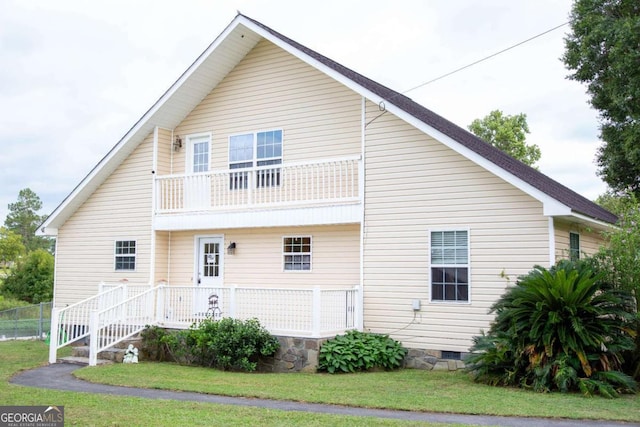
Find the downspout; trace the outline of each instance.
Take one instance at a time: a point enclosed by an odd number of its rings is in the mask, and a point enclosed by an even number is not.
[[[555,264],[555,254],[556,250],[555,245],[555,234],[554,219],[551,215],[548,219],[549,246],[549,265],[552,266]]]
[[[155,279],[156,245],[156,241],[155,220],[157,184],[156,176],[158,160],[158,137],[159,130],[158,126],[154,126],[153,143],[152,170],[152,188],[151,211],[151,225],[150,248],[150,257],[149,280],[150,286],[153,286]]]
[[[360,331],[364,331],[364,250],[365,228],[365,182],[366,170],[365,166],[366,152],[366,99],[363,95],[361,99],[361,175],[359,185],[359,189],[361,205],[360,241],[360,283],[358,295],[359,299],[358,303],[359,307],[359,321],[357,326]]]

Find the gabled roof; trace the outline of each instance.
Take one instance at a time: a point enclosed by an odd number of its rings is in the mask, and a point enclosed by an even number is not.
[[[573,217],[597,223],[613,224],[618,220],[615,215],[563,185],[508,155],[467,131],[399,93],[364,76],[292,40],[257,21],[239,13],[231,23],[125,135],[52,213],[41,228],[41,234],[53,234],[143,140],[157,126],[173,130],[263,37],[300,59],[337,80],[373,102],[383,104],[386,109],[541,201],[546,215]]]

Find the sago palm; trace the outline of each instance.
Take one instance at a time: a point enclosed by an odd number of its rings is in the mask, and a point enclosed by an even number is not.
[[[616,390],[631,391],[635,385],[630,378],[616,371],[621,364],[620,353],[633,347],[632,330],[630,326],[632,301],[630,294],[602,287],[597,276],[583,263],[562,261],[550,269],[537,266],[527,275],[520,278],[490,310],[497,315],[488,334],[476,338],[471,355],[467,361],[470,370],[478,380],[495,384],[518,385],[544,391],[556,389],[564,391],[581,390],[588,395],[598,391],[604,395],[616,395]]]

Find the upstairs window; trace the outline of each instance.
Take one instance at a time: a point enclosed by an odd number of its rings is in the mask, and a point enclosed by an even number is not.
[[[469,249],[468,232],[463,230],[437,231],[431,232],[431,301],[446,301],[469,302]]]
[[[312,251],[311,244],[312,240],[310,236],[303,237],[283,237],[283,251],[284,271],[311,271],[311,257]]]
[[[578,233],[570,232],[569,235],[569,250],[570,260],[575,261],[580,260],[580,236]]]
[[[252,133],[229,136],[229,169],[240,169],[240,171],[231,173],[230,189],[248,189],[249,173],[241,169],[255,168],[255,188],[280,186],[280,167],[274,166],[282,164],[282,129]]]
[[[198,135],[191,135],[187,137],[187,165],[186,169],[188,173],[200,173],[209,171],[210,153],[210,145],[211,135],[207,134],[202,134]]]
[[[121,240],[115,242],[115,271],[134,271],[136,266],[136,240]]]

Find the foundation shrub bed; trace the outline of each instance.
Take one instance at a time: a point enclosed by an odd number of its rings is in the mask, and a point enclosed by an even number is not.
[[[141,335],[143,340],[142,349],[151,360],[162,361],[173,361],[181,364],[205,366],[223,370],[243,371],[252,372],[257,369],[258,362],[261,357],[273,356],[280,346],[277,339],[261,326],[257,319],[241,320],[229,318],[224,318],[220,320],[206,319],[192,326],[189,330],[181,331],[167,331],[155,326],[147,327]]]

